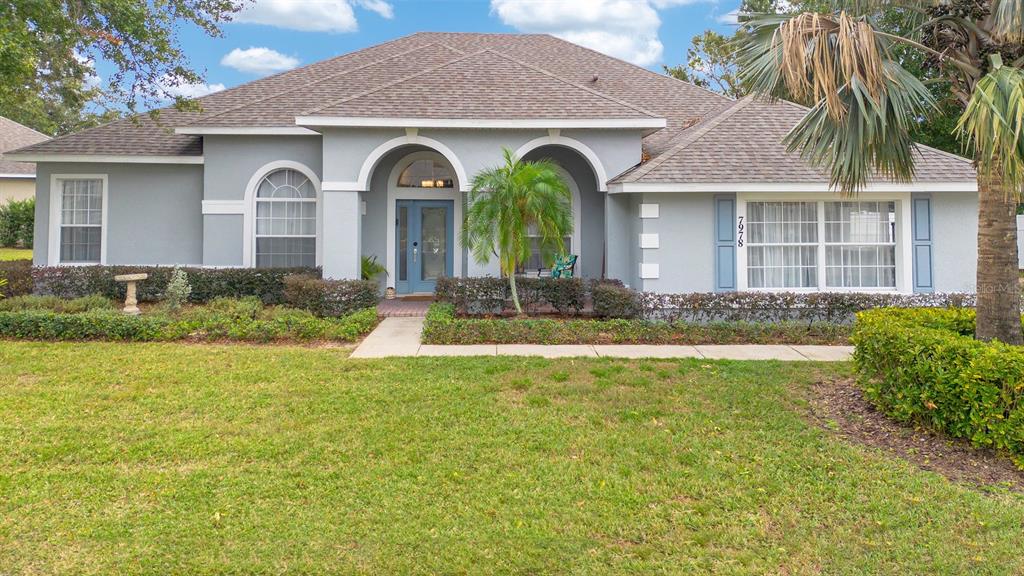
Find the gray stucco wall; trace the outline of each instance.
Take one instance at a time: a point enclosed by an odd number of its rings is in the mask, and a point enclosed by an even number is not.
[[[51,176],[55,174],[108,175],[107,235],[107,264],[174,265],[198,265],[203,263],[202,250],[204,234],[201,207],[203,191],[203,167],[195,165],[49,163],[38,163],[37,167],[36,222],[33,260],[36,265],[48,265],[50,197]]]
[[[288,160],[308,166],[321,180],[323,175],[321,138],[317,136],[205,136],[204,141],[205,168],[204,173],[204,200],[224,200],[243,201],[250,180],[261,168],[272,162]],[[209,266],[241,266],[243,262],[243,247],[245,240],[243,233],[243,215],[208,214],[203,217],[203,226],[206,240],[203,245],[202,264]]]
[[[659,217],[640,220],[643,233],[659,235],[659,249],[641,249],[644,262],[659,263],[659,279],[643,279],[643,289],[656,292],[670,293],[683,292],[710,292],[714,290],[715,253],[714,232],[714,195],[709,193],[661,193],[643,195],[643,203],[659,204]],[[639,246],[639,236],[632,241]]]
[[[977,218],[978,210],[977,193],[935,193],[930,196],[932,201],[933,253],[933,272],[935,279],[935,291],[940,292],[973,292],[976,287],[977,253]]]

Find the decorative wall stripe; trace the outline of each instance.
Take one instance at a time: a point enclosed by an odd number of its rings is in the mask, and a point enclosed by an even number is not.
[[[658,249],[660,246],[660,238],[658,233],[641,233],[639,236],[639,244],[641,249]]]
[[[660,267],[658,263],[640,263],[639,274],[641,279],[658,279],[660,274]]]
[[[640,204],[640,218],[647,219],[659,218],[660,209],[659,208],[659,204],[648,204]]]
[[[202,203],[202,213],[205,215],[229,215],[233,214],[242,215],[245,213],[245,202],[241,200],[204,200]]]

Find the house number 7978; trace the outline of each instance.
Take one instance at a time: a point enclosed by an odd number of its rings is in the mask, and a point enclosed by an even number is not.
[[[744,247],[744,231],[745,227],[744,222],[744,216],[738,216],[737,235],[737,247]]]

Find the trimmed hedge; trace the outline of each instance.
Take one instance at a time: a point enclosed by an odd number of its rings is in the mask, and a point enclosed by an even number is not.
[[[455,278],[444,277],[438,280],[435,290],[436,301],[452,303],[460,313],[472,315],[498,315],[512,309],[510,285],[506,278],[485,277]],[[564,315],[579,315],[585,306],[588,294],[598,282],[584,280],[580,278],[541,278],[517,277],[516,282],[520,302],[526,312],[535,314],[547,306]]]
[[[283,295],[284,302],[293,307],[308,311],[320,317],[339,317],[361,309],[375,307],[379,300],[379,286],[376,281],[362,280],[326,280],[310,275],[299,274],[283,277],[284,286]]]
[[[137,299],[141,302],[155,302],[161,299],[175,268],[162,266],[69,266],[65,267],[36,267],[31,270],[35,293],[70,299],[95,294],[116,300],[124,300],[126,285],[113,280],[115,276],[123,274],[148,273],[150,278],[139,283]],[[284,304],[284,278],[289,275],[302,274],[320,276],[319,269],[241,268],[182,268],[187,274],[192,290],[189,301],[195,303],[204,303],[220,297],[257,297],[266,305]]]
[[[9,298],[0,299],[0,312],[16,312],[33,310],[40,311],[50,311],[60,313],[81,313],[96,310],[111,310],[117,308],[112,300],[96,295],[68,300],[52,296],[23,295]]]
[[[0,313],[0,337],[34,340],[77,341],[87,340],[140,341],[168,341],[179,340],[212,341],[228,340],[252,342],[330,340],[335,341],[352,341],[372,330],[377,325],[377,312],[372,308],[358,311],[342,318],[319,318],[306,311],[277,307],[264,308],[257,298],[241,299],[221,299],[211,302],[209,307],[192,309],[178,317],[165,314],[126,315],[116,310],[93,309],[82,313],[62,313],[37,309]]]
[[[1008,452],[1018,466],[1024,468],[1024,347],[976,341],[973,337],[975,315],[973,310],[880,309],[858,313],[852,340],[856,347],[854,362],[866,397],[881,411],[898,420],[919,422],[954,437],[966,438],[976,445]]]
[[[430,344],[710,344],[731,344],[735,343],[756,344],[784,343],[797,344],[846,344],[850,330],[849,326],[821,323],[810,326],[794,322],[766,324],[738,322],[696,324],[692,323],[618,319],[603,320],[585,319],[559,320],[547,319],[457,318],[454,305],[449,303],[434,303],[429,310],[424,325],[423,342]]]
[[[0,279],[7,279],[7,285],[0,289],[0,293],[5,297],[12,297],[31,294],[33,290],[32,268],[32,264],[30,260],[16,260],[12,261],[0,261]]]

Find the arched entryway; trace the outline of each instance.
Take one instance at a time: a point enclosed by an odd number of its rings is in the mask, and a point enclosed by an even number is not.
[[[576,275],[591,278],[600,278],[604,271],[604,212],[604,193],[600,191],[600,181],[590,161],[578,150],[559,144],[549,144],[534,148],[525,153],[522,159],[528,161],[547,159],[557,164],[573,195],[572,205],[574,228],[572,236],[566,238],[567,248],[569,252],[578,256]],[[538,265],[536,261],[530,261],[528,268]]]
[[[458,239],[461,232],[463,202],[460,173],[441,151],[417,144],[399,146],[380,157],[368,178],[368,191],[363,195],[365,204],[362,227],[362,256],[375,258],[387,268],[386,286],[394,288],[398,294],[416,294],[433,292],[437,279],[442,276],[462,276],[465,263]]]

